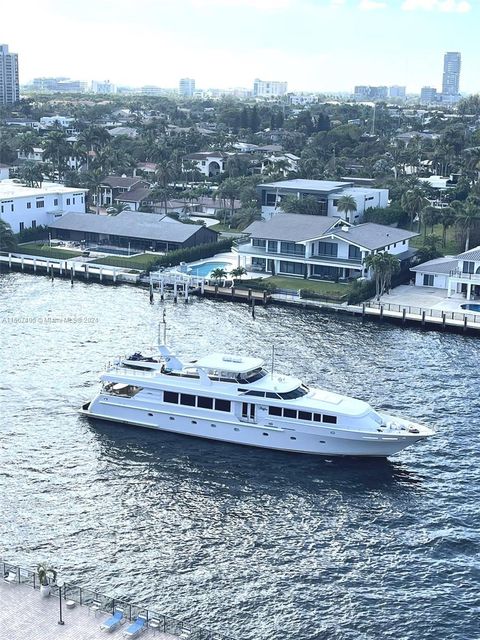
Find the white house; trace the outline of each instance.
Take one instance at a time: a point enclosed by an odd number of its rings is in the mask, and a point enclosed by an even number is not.
[[[419,234],[401,229],[370,223],[351,225],[337,217],[279,213],[269,219],[252,223],[244,232],[250,236],[249,240],[237,246],[241,266],[253,271],[323,280],[345,280],[361,277],[371,277],[363,263],[365,257],[371,253],[387,251],[403,262],[409,260],[415,254],[409,247],[409,239]]]
[[[208,151],[206,152],[201,152],[189,154],[184,157],[182,161],[190,161],[195,163],[197,170],[207,177],[212,177],[225,172],[227,160],[230,154],[223,152]]]
[[[34,162],[43,162],[44,149],[39,147],[34,147],[33,150],[27,153],[23,151],[19,150],[17,152],[17,156],[19,160]]]
[[[280,167],[283,174],[285,177],[289,173],[298,171],[298,162],[300,161],[300,157],[290,153],[286,153],[282,154],[272,154],[263,158],[261,168],[261,174],[265,173],[272,169]]]
[[[0,218],[10,225],[15,234],[27,228],[35,228],[41,225],[49,225],[56,219],[68,212],[85,213],[85,205],[87,189],[70,188],[54,183],[43,183],[42,187],[27,187],[12,180],[2,180],[0,184]]]
[[[472,296],[480,297],[480,245],[456,256],[444,257],[431,260],[410,269],[415,275],[415,286],[430,287],[446,290],[448,298],[453,294],[464,294],[467,300],[471,300]]]
[[[260,197],[263,217],[268,218],[281,210],[281,202],[283,197],[292,196],[299,200],[309,197],[315,198],[319,205],[319,215],[338,217],[350,223],[360,222],[366,210],[373,207],[386,207],[388,203],[388,189],[381,189],[359,186],[354,186],[352,182],[297,179],[260,184],[256,187]],[[346,214],[337,210],[338,201],[341,197],[347,195],[353,196],[357,207],[356,211]]]

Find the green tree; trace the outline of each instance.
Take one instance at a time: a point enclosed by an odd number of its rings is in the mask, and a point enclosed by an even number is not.
[[[44,160],[49,160],[52,164],[54,169],[55,170],[60,181],[65,172],[66,166],[66,161],[71,154],[72,149],[66,138],[65,132],[59,130],[53,129],[48,134],[43,140]]]
[[[410,219],[410,227],[413,228],[414,222],[417,216],[419,216],[421,210],[430,204],[422,192],[419,188],[414,188],[404,193],[400,202],[402,207],[407,213]]]
[[[345,213],[345,217],[347,221],[351,222],[351,218],[350,214],[351,214],[357,211],[357,205],[356,201],[354,197],[350,195],[344,195],[339,198],[337,206],[337,211],[341,213]]]
[[[215,280],[217,284],[220,284],[220,282],[226,279],[228,274],[227,273],[224,268],[215,268],[211,273],[211,277]]]
[[[391,286],[391,280],[393,275],[400,270],[400,260],[387,252],[381,252],[374,254],[372,253],[366,256],[364,260],[364,264],[366,268],[372,271],[375,277],[376,289],[376,296],[378,300],[386,292],[388,292]]]
[[[14,251],[17,247],[17,242],[10,225],[2,219],[0,217],[0,250],[9,252]]]
[[[235,268],[230,271],[230,275],[235,279],[241,279],[242,276],[247,274],[247,270],[243,267],[240,266]]]
[[[41,187],[43,180],[43,172],[41,163],[29,161],[20,169],[20,178],[24,181],[26,186],[31,187]]]
[[[480,197],[471,194],[467,199],[464,205],[459,206],[456,201],[452,204],[452,208],[455,204],[455,209],[457,213],[456,220],[457,225],[465,231],[465,246],[464,251],[468,251],[470,246],[470,237],[472,229],[477,225],[480,220]]]

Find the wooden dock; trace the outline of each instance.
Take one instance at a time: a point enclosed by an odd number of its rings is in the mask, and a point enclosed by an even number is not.
[[[217,285],[205,285],[197,291],[200,295],[204,295],[210,297],[221,298],[225,300],[230,300],[251,303],[253,302],[265,305],[271,300],[270,294],[266,291],[260,291],[236,287],[220,287]]]

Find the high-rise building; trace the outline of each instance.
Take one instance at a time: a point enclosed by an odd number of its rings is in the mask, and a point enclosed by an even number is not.
[[[20,100],[19,89],[18,55],[13,53],[9,53],[8,45],[4,44],[0,44],[0,105],[11,105]]]
[[[438,101],[437,89],[435,88],[426,86],[421,88],[420,100],[421,104],[430,104]]]
[[[355,86],[354,91],[354,99],[358,101],[365,101],[386,100],[388,96],[388,88],[385,86],[365,86]]]
[[[195,80],[191,78],[182,78],[179,82],[179,94],[185,97],[193,97],[195,90]]]
[[[446,96],[455,96],[459,94],[459,84],[461,65],[461,54],[458,52],[447,52],[444,56],[443,81],[442,82],[442,94]]]
[[[92,81],[91,85],[91,89],[93,93],[100,94],[114,94],[116,91],[116,87],[108,80],[103,81]]]
[[[277,97],[285,95],[287,92],[287,82],[281,81],[264,81],[259,79],[255,79],[253,87],[253,97]]]
[[[394,85],[389,87],[389,98],[396,99],[404,100],[406,97],[406,88],[407,87],[403,86]]]

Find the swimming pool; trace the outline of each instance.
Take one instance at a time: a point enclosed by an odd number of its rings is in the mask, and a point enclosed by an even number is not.
[[[461,307],[463,309],[480,313],[480,304],[469,303],[467,304],[462,304]]]
[[[231,268],[230,263],[220,262],[210,262],[206,262],[200,265],[195,265],[189,268],[189,274],[207,277],[213,270],[218,269],[223,269],[228,272]]]

